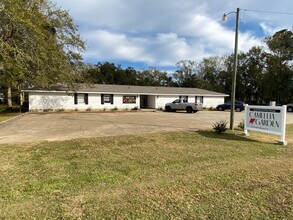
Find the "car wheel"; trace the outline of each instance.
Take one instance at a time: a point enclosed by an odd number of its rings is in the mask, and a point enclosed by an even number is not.
[[[241,112],[241,108],[236,108],[236,112]]]
[[[224,109],[221,107],[218,108],[219,111],[223,111]]]
[[[186,109],[187,113],[192,113],[193,111],[193,109],[191,107],[187,107]]]
[[[171,112],[172,110],[170,106],[166,106],[165,109],[167,112]]]
[[[289,106],[288,108],[287,106],[287,111],[289,112],[293,112],[293,107]]]

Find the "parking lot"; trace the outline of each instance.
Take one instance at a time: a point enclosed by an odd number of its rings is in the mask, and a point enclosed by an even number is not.
[[[171,131],[188,130],[193,131],[201,129],[211,129],[213,124],[217,121],[224,120],[229,121],[230,115],[229,111],[222,112],[216,111],[201,111],[194,114],[189,114],[185,112],[178,112],[146,111],[141,111],[137,112],[73,112],[51,113],[30,113],[22,115],[0,124],[0,144],[9,143],[32,142],[44,141],[65,140],[76,138],[81,138],[122,135],[157,132]],[[235,127],[244,119],[244,112],[235,112]],[[293,123],[293,114],[288,114],[287,119],[287,123]]]

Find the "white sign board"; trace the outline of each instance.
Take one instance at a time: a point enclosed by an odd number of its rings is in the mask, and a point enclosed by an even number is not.
[[[283,107],[269,106],[252,106],[246,105],[245,108],[245,124],[244,131],[246,135],[248,135],[247,130],[252,130],[256,131],[269,133],[274,134],[282,136],[281,137],[280,143],[285,145],[286,143],[285,139],[286,119],[286,105],[282,106]]]

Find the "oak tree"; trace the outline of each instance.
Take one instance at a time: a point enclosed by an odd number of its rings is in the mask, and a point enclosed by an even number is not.
[[[73,85],[81,74],[82,60],[81,52],[85,49],[84,43],[78,33],[77,27],[69,15],[67,11],[62,10],[49,0],[0,0],[0,83],[7,88],[17,89],[21,90],[24,85],[31,85],[45,87],[49,88],[51,84],[61,83]]]

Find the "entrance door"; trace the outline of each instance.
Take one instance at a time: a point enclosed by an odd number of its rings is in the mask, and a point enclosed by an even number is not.
[[[147,108],[148,106],[148,96],[146,95],[140,95],[140,108]]]

